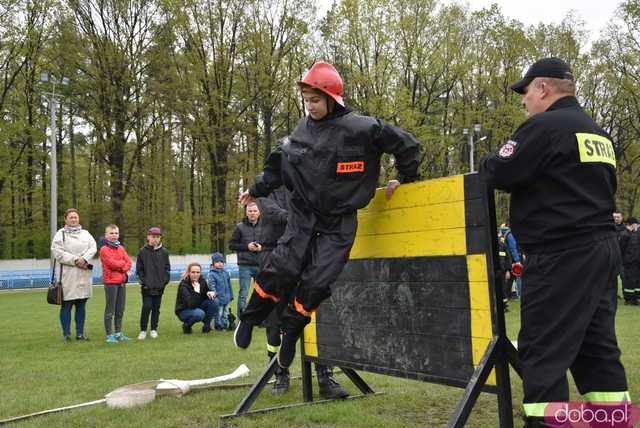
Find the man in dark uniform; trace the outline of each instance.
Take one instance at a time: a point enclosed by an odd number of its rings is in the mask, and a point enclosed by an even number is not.
[[[626,305],[639,305],[638,299],[640,296],[640,232],[638,232],[638,220],[634,217],[630,217],[627,221],[627,225],[624,232],[619,235],[619,242],[622,255],[624,271],[624,275],[622,279],[623,291],[623,295]]]
[[[616,231],[618,235],[618,239],[620,238],[620,234],[626,230],[626,227],[624,223],[624,218],[621,212],[617,211],[612,214],[613,218],[616,229]]]
[[[511,193],[510,223],[527,258],[524,265],[520,331],[518,345],[522,368],[525,413],[528,427],[551,426],[544,423],[545,409],[549,403],[565,402],[570,399],[566,371],[570,369],[579,391],[589,401],[606,402],[614,405],[630,401],[625,373],[615,335],[616,278],[620,269],[621,258],[612,217],[616,187],[616,158],[610,137],[583,111],[575,97],[575,82],[569,66],[559,58],[545,58],[533,64],[522,79],[510,88],[520,94],[529,117],[497,152],[486,156],[481,161],[480,172],[489,185]]]
[[[511,290],[515,279],[511,273],[511,260],[505,237],[501,232],[498,232],[499,262],[501,270],[504,274],[503,279],[503,299],[504,311],[508,313],[508,301],[511,294]]]
[[[615,226],[618,239],[620,242],[621,234],[627,230],[626,226],[624,223],[624,218],[622,213],[618,211],[615,211],[612,216],[614,221]],[[618,279],[618,283],[624,289],[623,283],[624,281],[624,265],[619,274]],[[624,295],[624,290],[623,293]]]
[[[237,306],[237,314],[240,315],[244,310],[247,304],[247,297],[250,289],[252,277],[255,282],[257,276],[259,261],[259,255],[262,250],[262,246],[258,242],[260,234],[260,227],[259,222],[260,212],[256,203],[246,204],[245,211],[245,216],[240,223],[236,225],[229,242],[229,249],[237,253],[237,259],[239,270],[239,288]]]

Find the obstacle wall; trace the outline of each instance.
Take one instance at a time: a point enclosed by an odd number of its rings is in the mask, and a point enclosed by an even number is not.
[[[332,288],[332,297],[323,303],[304,332],[304,358],[315,362],[463,387],[467,384],[496,331],[493,280],[493,251],[491,242],[495,237],[486,189],[476,173],[414,183],[400,186],[390,201],[386,201],[383,190],[379,190],[369,205],[358,213],[358,232],[349,262],[336,284]],[[493,372],[488,379],[488,385],[496,385]]]

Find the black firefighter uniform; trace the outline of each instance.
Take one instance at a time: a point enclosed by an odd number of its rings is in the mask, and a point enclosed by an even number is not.
[[[374,195],[380,173],[380,160],[383,153],[393,153],[399,181],[406,184],[419,178],[418,168],[421,161],[421,148],[414,137],[400,128],[371,117],[357,114],[346,109],[340,109],[327,118],[317,121],[307,116],[301,120],[291,135],[269,155],[263,171],[248,192],[254,197],[266,196],[283,183],[290,192],[288,224],[276,247],[267,258],[258,275],[248,307],[241,316],[242,321],[255,325],[263,321],[279,301],[286,295],[293,294],[293,304],[287,307],[282,316],[282,328],[285,333],[299,333],[304,325],[310,321],[310,315],[331,293],[330,287],[339,276],[347,262],[355,237],[357,225],[357,209],[365,207]]]
[[[485,156],[481,161],[480,172],[489,185],[511,193],[510,210],[511,227],[527,257],[523,271],[521,323],[518,345],[522,366],[525,415],[532,418],[543,417],[547,403],[569,401],[569,392],[566,372],[570,369],[579,391],[587,401],[616,402],[629,401],[625,371],[621,363],[614,325],[617,305],[617,276],[620,270],[621,258],[612,217],[616,187],[616,158],[610,137],[583,110],[574,96],[566,96],[558,100],[544,112],[530,117],[518,128],[512,138],[495,153]]]

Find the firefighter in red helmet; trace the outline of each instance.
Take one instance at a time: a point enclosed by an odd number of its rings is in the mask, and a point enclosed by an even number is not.
[[[345,106],[343,98],[344,89],[344,85],[341,77],[335,68],[331,64],[322,61],[315,63],[313,67],[307,71],[303,77],[297,84],[302,87],[306,85],[321,91],[330,97],[336,102],[343,107]]]
[[[331,287],[347,263],[357,228],[357,210],[366,206],[373,196],[379,180],[380,160],[383,153],[394,154],[398,177],[387,184],[387,198],[402,183],[407,183],[418,179],[421,159],[421,147],[413,136],[400,128],[371,117],[358,114],[346,108],[343,98],[344,85],[339,73],[332,65],[325,62],[316,62],[298,83],[308,115],[301,119],[290,136],[281,140],[276,150],[269,155],[262,173],[257,176],[254,184],[239,197],[240,203],[245,204],[259,197],[266,196],[281,185],[285,185],[291,194],[289,218],[284,234],[265,262],[257,277],[253,292],[234,335],[234,343],[241,348],[247,348],[251,341],[252,329],[266,318],[283,296],[292,295],[292,300],[282,315],[282,342],[278,355],[278,364],[284,368],[289,367],[295,355],[295,345],[311,315],[331,293]]]

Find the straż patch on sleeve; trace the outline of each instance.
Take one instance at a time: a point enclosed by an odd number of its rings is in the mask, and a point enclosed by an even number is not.
[[[502,158],[509,158],[512,156],[516,149],[518,143],[512,140],[508,140],[503,146],[502,145],[498,151],[498,156]]]

